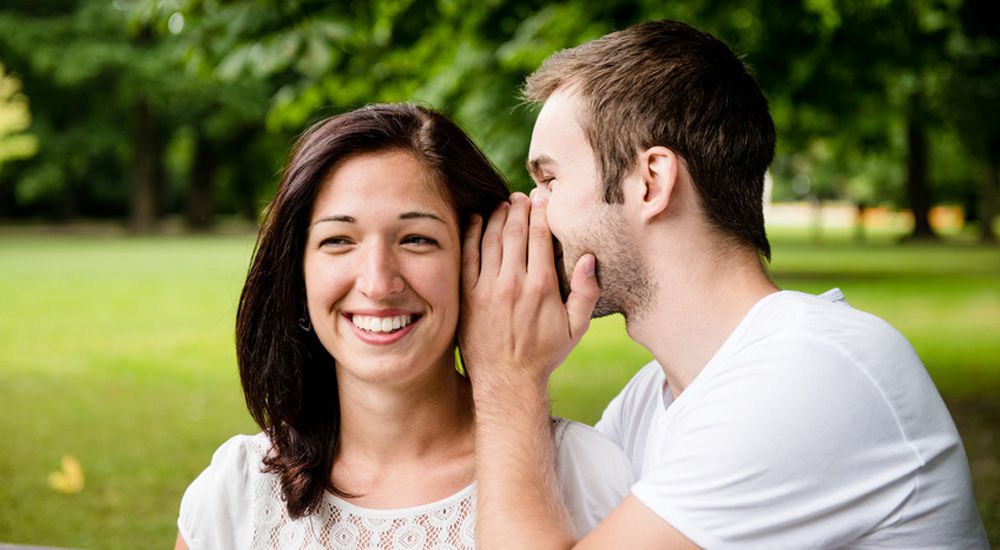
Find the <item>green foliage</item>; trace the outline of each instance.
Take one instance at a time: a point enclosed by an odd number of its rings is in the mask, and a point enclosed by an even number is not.
[[[30,161],[9,162],[0,185],[15,202],[14,214],[121,215],[136,181],[135,162],[148,146],[159,163],[161,212],[177,212],[195,186],[194,161],[199,150],[215,160],[207,175],[223,211],[252,211],[269,189],[292,138],[316,119],[373,102],[410,101],[433,106],[457,119],[519,190],[529,186],[522,167],[535,111],[517,98],[523,78],[552,53],[642,20],[674,17],[722,36],[752,66],[771,103],[779,137],[778,158],[774,166],[775,198],[846,198],[861,202],[905,205],[907,127],[916,120],[930,135],[929,171],[938,200],[974,205],[985,165],[996,156],[1000,88],[995,71],[1000,42],[988,0],[877,0],[873,1],[803,0],[798,3],[722,0],[620,0],[595,4],[576,0],[548,3],[537,0],[377,0],[372,2],[188,0],[166,2],[81,0],[73,2],[20,3],[0,10],[0,42],[8,68],[21,76],[32,103],[39,151]],[[151,111],[153,139],[140,140],[135,115],[140,107]],[[77,128],[93,134],[94,142],[82,143]],[[190,155],[167,154],[186,142]]]
[[[15,76],[6,74],[4,66],[0,63],[0,170],[5,161],[31,157],[37,150],[37,139],[32,135],[24,132],[30,125],[31,116],[27,98],[20,91],[20,82]]]

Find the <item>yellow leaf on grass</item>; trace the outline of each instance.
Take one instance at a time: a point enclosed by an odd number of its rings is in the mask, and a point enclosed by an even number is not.
[[[48,480],[51,487],[58,492],[66,494],[75,494],[81,492],[84,486],[84,477],[82,467],[76,457],[69,455],[64,455],[61,460],[62,470],[57,472],[53,472],[48,475]]]

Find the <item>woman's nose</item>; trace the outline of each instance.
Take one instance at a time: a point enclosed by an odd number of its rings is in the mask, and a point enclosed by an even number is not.
[[[371,248],[363,261],[364,262],[357,283],[358,290],[371,299],[382,299],[401,292],[404,288],[404,283],[397,264],[395,257],[389,247],[380,245]]]

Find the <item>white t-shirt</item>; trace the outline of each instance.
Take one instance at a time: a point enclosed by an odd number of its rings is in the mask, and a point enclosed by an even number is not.
[[[659,363],[646,365],[610,404],[596,427],[623,448],[631,461],[636,481],[631,493],[690,540],[704,548],[777,549],[790,548],[989,548],[974,501],[967,459],[953,421],[920,360],[905,338],[881,319],[847,306],[838,288],[819,297],[791,291],[776,292],[757,302],[690,386],[673,401]]]
[[[255,548],[309,550],[324,548],[349,549],[428,549],[455,550],[475,548],[476,483],[441,501],[404,509],[382,510],[362,508],[326,492],[319,513],[293,521],[288,516],[277,475],[261,472],[262,462],[270,447],[269,439],[262,433],[253,436],[241,435],[231,438],[216,451],[210,464],[187,489],[181,502],[178,526],[183,539],[192,550]],[[591,427],[562,419],[554,419],[558,470],[563,496],[578,535],[588,532],[616,507],[627,494],[632,483],[631,467],[621,450]]]

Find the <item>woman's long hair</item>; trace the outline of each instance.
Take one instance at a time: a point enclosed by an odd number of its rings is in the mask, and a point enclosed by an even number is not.
[[[349,496],[332,484],[331,471],[338,450],[340,423],[339,399],[334,362],[313,331],[309,330],[303,267],[303,257],[313,203],[325,179],[348,158],[396,149],[410,152],[435,173],[459,219],[462,232],[474,213],[486,218],[509,194],[503,178],[460,128],[444,116],[423,107],[405,104],[371,105],[321,121],[304,133],[294,146],[275,197],[268,207],[239,303],[236,324],[237,358],[246,404],[254,420],[267,434],[273,446],[265,461],[265,471],[278,474],[289,515],[294,519],[317,511],[327,490],[342,496]]]

